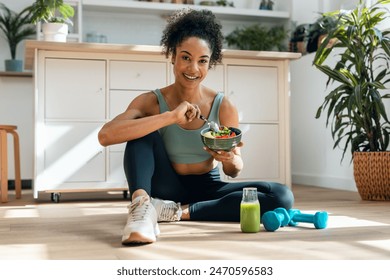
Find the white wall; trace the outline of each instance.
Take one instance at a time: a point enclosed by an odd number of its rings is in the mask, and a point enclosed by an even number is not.
[[[330,129],[326,127],[325,118],[315,119],[317,108],[321,105],[326,94],[325,83],[326,85],[326,76],[312,66],[312,62],[314,58],[314,53],[305,55],[300,59],[291,63],[291,125],[292,133],[291,137],[292,141],[292,181],[296,184],[301,184],[318,186],[349,190],[356,190],[355,184],[353,178],[353,168],[351,163],[349,153],[341,164],[340,162],[342,153],[341,149],[333,149],[333,139],[331,138]],[[294,0],[294,10],[291,18],[298,24],[314,22],[319,15],[318,12],[326,12],[338,9],[345,5],[345,1],[318,1]],[[299,9],[305,6],[305,9]]]
[[[21,169],[21,175],[22,179],[31,179],[33,176],[33,85],[31,77],[0,77],[0,123],[3,124],[17,125],[20,139]],[[33,0],[1,0],[7,7],[16,12],[20,12],[25,7],[33,3]],[[3,38],[1,32],[0,43],[0,71],[5,71],[4,60],[11,58],[9,48],[7,43]],[[8,145],[9,171],[8,169],[9,179],[14,179],[14,175],[13,144]],[[24,59],[24,44],[23,42],[18,45],[16,56],[19,59]],[[9,143],[13,143],[13,138],[9,135],[8,139]]]
[[[17,125],[20,142],[21,168],[21,175],[22,179],[31,179],[33,174],[33,93],[33,86],[31,77],[0,77],[0,124],[13,125]],[[14,179],[14,164],[13,139],[9,134],[8,141],[9,143],[8,148],[9,168],[8,173],[10,179]]]
[[[293,182],[297,184],[302,184],[350,190],[356,190],[353,178],[352,166],[350,163],[350,156],[348,153],[342,164],[340,162],[342,153],[340,149],[333,150],[333,139],[331,138],[330,129],[326,127],[324,114],[320,119],[315,119],[317,109],[322,103],[325,96],[325,90],[326,76],[312,66],[312,62],[314,58],[314,54],[309,54],[304,56],[300,59],[291,63],[291,95],[292,163]]]

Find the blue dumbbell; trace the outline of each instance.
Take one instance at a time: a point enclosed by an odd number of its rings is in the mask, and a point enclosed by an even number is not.
[[[296,209],[289,209],[288,213],[290,217],[289,225],[291,226],[295,226],[300,222],[309,223],[313,223],[316,229],[323,229],[327,227],[328,215],[328,213],[324,211],[320,212],[316,212],[315,214],[302,214],[300,210]]]
[[[269,211],[263,214],[262,218],[261,220],[264,226],[267,231],[274,231],[281,227],[282,227],[288,224],[290,220],[289,214],[285,208],[277,208],[273,211]]]

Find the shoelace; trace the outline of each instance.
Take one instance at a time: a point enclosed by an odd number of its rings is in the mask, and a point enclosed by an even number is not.
[[[146,199],[141,199],[135,203],[131,203],[131,205],[129,205],[129,219],[131,222],[138,221],[144,219],[144,218],[150,210],[152,206],[150,203],[145,204]]]
[[[166,204],[161,208],[161,212],[159,214],[159,218],[160,220],[169,221],[177,221],[181,217],[181,213],[182,211],[180,205],[180,203],[168,203],[170,204]]]

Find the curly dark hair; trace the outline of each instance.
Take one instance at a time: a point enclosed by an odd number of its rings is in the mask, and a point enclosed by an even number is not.
[[[196,37],[205,40],[208,44],[212,53],[210,59],[209,68],[210,68],[222,61],[222,54],[223,36],[221,31],[222,27],[212,12],[208,10],[194,10],[190,8],[187,8],[176,11],[168,20],[167,26],[165,28],[162,35],[161,44],[163,48],[163,54],[165,54],[167,58],[171,55],[175,55],[176,47],[189,37]]]

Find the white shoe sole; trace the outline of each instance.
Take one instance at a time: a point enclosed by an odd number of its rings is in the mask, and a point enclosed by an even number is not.
[[[148,244],[152,243],[156,241],[156,239],[149,238],[143,235],[138,232],[132,232],[127,239],[123,240],[122,239],[122,244],[125,245],[131,245],[144,244]]]
[[[157,237],[160,233],[160,231],[158,226],[157,224],[154,230],[154,234],[155,234],[154,238],[152,237],[148,237],[144,235],[143,235],[139,232],[131,232],[128,238],[124,239],[122,239],[122,245],[135,245],[148,244],[156,242],[156,235]]]

